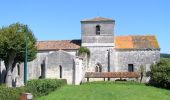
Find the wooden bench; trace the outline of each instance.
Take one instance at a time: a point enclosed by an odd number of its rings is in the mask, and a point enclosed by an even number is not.
[[[140,74],[139,76],[139,73],[135,72],[86,72],[85,75],[85,79],[86,77],[88,82],[89,80],[89,78],[105,78],[103,79],[108,78],[121,78],[119,79],[124,78],[137,78],[135,79],[139,78]]]

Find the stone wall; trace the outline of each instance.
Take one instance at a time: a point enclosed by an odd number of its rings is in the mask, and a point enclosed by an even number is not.
[[[117,61],[115,61],[115,65],[113,66],[117,67],[117,70],[115,71],[121,71],[125,72],[128,71],[128,64],[133,64],[134,66],[134,71],[138,71],[141,65],[143,65],[144,66],[146,71],[149,71],[150,69],[150,65],[155,63],[159,61],[160,59],[160,51],[158,50],[121,50],[123,51],[119,50],[116,50],[115,54],[116,56]]]
[[[113,35],[114,24],[111,20],[111,22],[85,22],[81,23],[81,30],[82,36],[86,35],[87,36],[92,36],[96,35],[96,25],[100,25],[100,35]]]
[[[45,63],[45,78],[54,78],[61,79],[59,78],[66,79],[67,79],[68,84],[72,84],[73,83],[74,73],[74,69],[73,71],[74,65],[74,56],[71,55],[64,51],[60,51],[62,50],[58,51],[57,51],[48,55],[46,58]],[[62,77],[60,77],[60,74],[62,74]],[[60,67],[61,65],[61,69],[60,71]]]
[[[110,51],[114,48],[112,47],[86,47],[90,50],[90,54],[89,65],[86,71],[89,72],[95,72],[95,68],[98,63],[101,64],[102,68],[102,72],[108,72],[108,64],[109,62],[108,61],[109,57],[108,59],[109,53],[109,49]],[[112,63],[111,61],[110,63]]]
[[[5,62],[0,60],[0,82],[1,84],[4,80],[4,78],[6,70],[4,63]]]
[[[82,40],[82,44],[80,45],[85,46],[95,46],[93,45],[98,46],[113,46],[114,40],[113,36],[114,22],[110,21],[112,22],[85,22],[81,23],[81,30],[82,38],[81,36]],[[100,25],[100,35],[96,35],[96,26],[99,25]]]

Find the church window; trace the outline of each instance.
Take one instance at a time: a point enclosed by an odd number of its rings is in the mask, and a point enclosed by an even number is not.
[[[41,64],[41,78],[44,78],[45,76],[45,64],[43,64],[45,63]]]
[[[60,78],[62,78],[62,66],[60,64],[59,68],[60,72]]]
[[[20,66],[21,65],[17,64],[17,73],[19,77],[20,75]]]
[[[98,66],[95,67],[95,72],[98,72]]]
[[[133,72],[134,71],[134,67],[133,64],[128,64],[128,72]]]
[[[95,68],[95,72],[102,72],[102,65],[99,63],[98,62]]]
[[[103,67],[99,66],[99,72],[102,72],[102,68]]]
[[[100,25],[97,25],[96,28],[96,35],[100,35]]]

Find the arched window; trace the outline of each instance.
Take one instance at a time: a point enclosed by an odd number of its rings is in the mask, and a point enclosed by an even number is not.
[[[45,64],[41,64],[41,74],[40,78],[45,78]]]
[[[60,72],[60,78],[62,78],[62,66],[60,64],[59,68]]]
[[[99,66],[99,72],[102,72],[102,68],[103,67]]]
[[[96,35],[100,35],[100,25],[97,25],[96,28]]]
[[[97,63],[95,68],[95,72],[102,72],[102,65],[99,63]]]
[[[21,65],[17,64],[17,71],[19,77],[20,75],[20,66]]]
[[[98,72],[98,66],[95,67],[95,72]]]

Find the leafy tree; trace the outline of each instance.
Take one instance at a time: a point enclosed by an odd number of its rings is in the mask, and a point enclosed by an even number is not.
[[[156,64],[151,66],[151,76],[150,85],[156,86],[159,87],[166,88],[170,89],[170,59],[166,58],[162,58],[159,63]]]
[[[11,87],[12,85],[12,74],[13,70],[15,67],[17,63],[24,62],[25,57],[26,41],[26,32],[28,32],[28,61],[35,59],[37,51],[36,44],[36,39],[31,30],[29,29],[27,30],[26,26],[22,24],[18,23],[14,23],[16,24],[11,24],[11,25],[0,28],[0,59],[3,60],[6,68],[6,74],[4,78],[5,79],[4,81],[8,87]]]
[[[170,58],[170,54],[162,53],[161,52],[160,57],[165,58]]]

